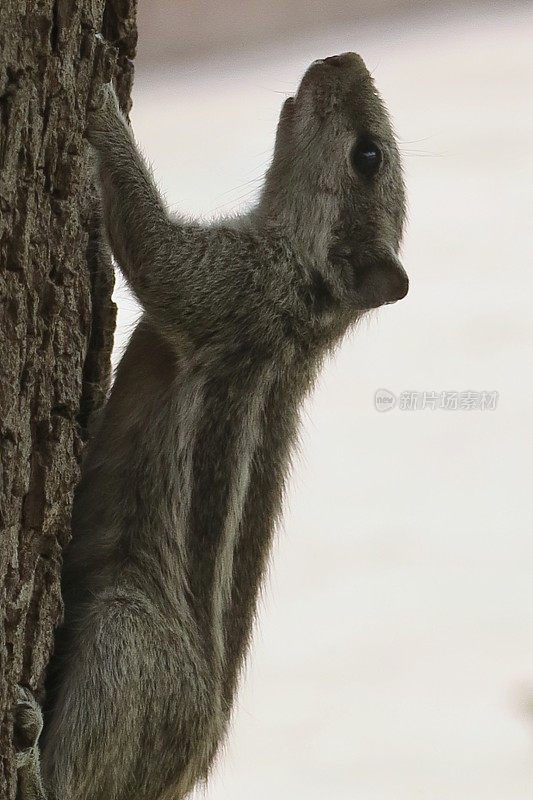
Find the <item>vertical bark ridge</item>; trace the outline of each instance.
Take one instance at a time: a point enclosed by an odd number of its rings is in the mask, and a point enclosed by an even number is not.
[[[98,209],[87,147],[83,136],[86,114],[99,85],[116,75],[119,96],[125,110],[129,111],[136,41],[135,0],[2,0],[0,7],[0,580],[2,618],[0,633],[0,798],[13,799],[15,790],[15,773],[11,741],[11,711],[14,687],[18,682],[40,691],[55,627],[61,616],[59,573],[61,551],[68,540],[72,491],[78,477],[82,446],[92,414],[101,406],[108,387],[115,312],[111,297],[113,278],[112,263],[100,237]],[[101,31],[111,49],[94,36]]]

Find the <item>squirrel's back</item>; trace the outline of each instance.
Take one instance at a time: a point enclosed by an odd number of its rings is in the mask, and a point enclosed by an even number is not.
[[[43,761],[54,763],[55,740],[70,729],[60,692],[67,692],[73,654],[87,659],[103,655],[93,641],[114,641],[106,663],[94,666],[98,675],[92,695],[89,682],[87,702],[111,706],[105,696],[116,670],[130,671],[128,651],[139,653],[141,641],[146,673],[139,675],[140,686],[129,688],[140,699],[155,693],[153,680],[170,683],[157,717],[166,717],[187,744],[185,762],[174,761],[182,788],[204,776],[226,729],[237,678],[251,632],[259,583],[265,567],[275,519],[279,509],[289,447],[296,429],[299,369],[290,376],[276,366],[274,358],[258,358],[245,350],[214,354],[168,344],[145,317],[134,332],[120,364],[111,394],[89,445],[73,507],[73,538],[65,553],[63,579],[66,619],[59,631],[49,675]],[[141,723],[127,714],[115,723],[125,735],[135,736]],[[165,676],[157,677],[157,660],[164,668]],[[302,393],[309,383],[307,374],[300,382]],[[128,679],[121,682],[120,691],[128,691]],[[63,710],[57,719],[55,705]]]

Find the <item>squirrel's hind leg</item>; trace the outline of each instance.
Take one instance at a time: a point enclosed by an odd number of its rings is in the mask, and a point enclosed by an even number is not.
[[[46,800],[46,795],[42,784],[38,743],[43,725],[43,720],[41,710],[32,693],[28,689],[18,686],[17,691],[17,701],[14,714],[14,739],[16,751],[16,760],[18,775],[17,800]]]

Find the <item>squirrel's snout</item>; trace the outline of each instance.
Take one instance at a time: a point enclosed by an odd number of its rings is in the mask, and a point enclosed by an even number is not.
[[[324,63],[334,67],[340,67],[338,68],[348,67],[356,64],[362,61],[361,57],[357,54],[353,52],[347,52],[342,54],[332,56],[324,59]]]
[[[346,69],[361,68],[366,69],[363,59],[356,52],[346,52],[341,54],[335,55],[321,59],[317,59],[313,61],[310,67],[310,70],[317,67],[331,67],[339,69]]]

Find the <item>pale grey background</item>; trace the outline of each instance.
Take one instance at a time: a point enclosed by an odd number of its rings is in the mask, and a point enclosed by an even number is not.
[[[251,659],[226,752],[206,792],[209,800],[355,800],[524,800],[533,796],[533,566],[532,435],[533,249],[531,231],[533,204],[532,5],[394,3],[357,3],[171,4],[171,18],[160,17],[163,1],[140,0],[140,50],[131,121],[173,208],[197,214],[228,213],[252,201],[269,158],[279,107],[313,59],[351,49],[363,54],[394,117],[404,154],[411,216],[403,253],[412,288],[405,301],[377,312],[346,342],[328,366],[305,410],[302,440]],[[398,411],[380,414],[373,409],[373,394],[377,390],[498,390],[499,407],[493,412]],[[115,292],[120,308],[115,358],[127,338],[136,310],[121,283]]]

